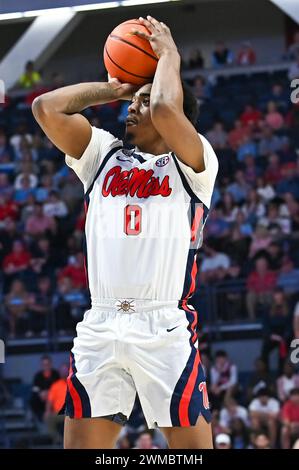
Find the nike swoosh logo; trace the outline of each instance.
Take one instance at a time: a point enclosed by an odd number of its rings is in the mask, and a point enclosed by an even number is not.
[[[177,328],[178,328],[179,325],[176,326],[172,328],[168,329],[167,328],[167,332],[170,332]]]

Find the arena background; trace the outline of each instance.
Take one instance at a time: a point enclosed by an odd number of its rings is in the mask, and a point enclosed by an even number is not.
[[[299,423],[298,394],[289,392],[299,386],[298,361],[294,340],[299,338],[299,111],[296,92],[299,76],[299,9],[297,1],[241,0],[122,1],[97,3],[71,0],[57,1],[7,1],[0,2],[0,72],[2,100],[0,107],[0,293],[1,299],[0,322],[1,354],[0,375],[0,447],[5,448],[61,448],[62,425],[47,400],[51,402],[52,393],[47,393],[51,380],[58,379],[58,374],[35,374],[43,367],[47,369],[51,357],[53,366],[64,378],[76,325],[88,305],[82,250],[84,221],[82,187],[75,175],[65,166],[63,156],[46,138],[32,117],[31,106],[34,97],[48,90],[76,82],[106,80],[102,60],[103,43],[110,31],[120,22],[149,13],[169,25],[182,55],[182,75],[194,90],[200,104],[199,131],[208,137],[218,156],[220,167],[213,199],[213,210],[205,229],[205,242],[199,258],[198,290],[193,302],[199,313],[198,331],[203,362],[208,376],[215,442],[218,448],[288,448],[297,444]],[[148,434],[137,402],[133,415],[118,444],[119,448],[134,447],[145,448],[166,447],[159,432]],[[93,124],[122,137],[127,103],[90,107],[84,113]],[[33,61],[35,83],[23,74],[27,61]],[[60,10],[40,10],[54,7],[65,7]]]

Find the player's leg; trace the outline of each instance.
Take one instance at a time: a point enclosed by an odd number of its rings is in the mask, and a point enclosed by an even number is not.
[[[169,448],[174,449],[213,449],[213,444],[211,424],[206,421],[201,415],[197,421],[196,426],[184,427],[174,427],[160,428],[165,436],[168,443]]]
[[[69,375],[67,379],[67,391],[65,403],[65,448],[113,448],[121,428],[132,411],[136,394],[134,383],[130,374],[125,371],[123,365],[119,360],[121,356],[119,349],[121,345],[117,340],[115,331],[119,331],[118,319],[108,312],[94,309],[85,313],[84,320],[77,325],[77,336],[74,340],[74,346],[71,353]]]
[[[64,433],[64,449],[113,449],[114,447],[122,427],[121,425],[105,418],[89,418],[73,419],[66,416],[65,418]]]
[[[151,321],[148,326],[145,319],[138,329],[137,316],[134,335],[134,342],[130,346],[130,356],[132,360],[130,368],[146,421],[150,428],[159,427],[164,433],[169,443],[172,448],[212,448],[211,416],[204,372],[197,346],[197,336],[195,331],[196,319],[196,312],[190,310],[186,312],[179,309],[166,309],[151,312]],[[156,333],[154,338],[152,332]]]

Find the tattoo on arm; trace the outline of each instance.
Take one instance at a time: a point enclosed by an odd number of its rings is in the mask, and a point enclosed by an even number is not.
[[[69,114],[73,114],[81,111],[89,106],[99,104],[106,103],[115,99],[113,91],[111,88],[105,87],[99,88],[92,87],[87,90],[81,91],[77,93],[69,99],[65,109],[65,113]]]

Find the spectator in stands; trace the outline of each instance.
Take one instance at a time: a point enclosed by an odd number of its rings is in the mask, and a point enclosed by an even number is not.
[[[272,297],[272,303],[264,310],[263,321],[263,335],[264,337],[262,349],[262,356],[265,362],[268,364],[270,352],[274,349],[278,349],[278,358],[279,372],[282,372],[283,365],[288,353],[288,346],[291,335],[291,323],[290,310],[283,290],[279,288],[276,288]]]
[[[28,269],[30,264],[31,256],[30,252],[26,248],[22,240],[14,240],[12,246],[11,252],[6,255],[3,261],[3,269],[4,273],[8,276],[18,274]]]
[[[228,132],[228,141],[229,145],[232,149],[236,151],[237,149],[244,140],[245,137],[249,137],[250,131],[248,127],[247,126],[243,126],[243,124],[240,119],[236,119],[234,123],[234,128]]]
[[[271,449],[269,436],[268,433],[262,432],[257,432],[254,437],[254,442],[253,440],[254,448],[255,449],[263,450],[266,449]]]
[[[24,73],[20,76],[19,80],[19,84],[22,88],[29,89],[33,87],[36,84],[41,82],[41,76],[39,72],[35,70],[34,63],[32,60],[26,62]]]
[[[126,450],[130,449],[132,448],[128,433],[124,433],[122,436],[122,432],[121,434],[117,441],[116,446],[117,449]]]
[[[67,176],[63,182],[61,189],[60,194],[62,198],[65,202],[70,211],[75,211],[79,203],[81,208],[82,199],[83,195],[82,185],[76,175],[74,171],[70,171]]]
[[[28,131],[28,126],[26,121],[21,121],[17,126],[14,133],[10,138],[9,142],[13,149],[15,153],[17,159],[21,159],[22,144],[23,146],[25,142],[30,149],[30,145],[31,146],[33,142],[33,138],[32,134]]]
[[[258,148],[258,152],[259,156],[267,156],[273,153],[279,152],[288,140],[287,136],[279,136],[274,134],[272,129],[269,125],[264,125],[261,132],[261,138],[259,142]]]
[[[35,190],[32,186],[32,182],[30,179],[30,175],[24,174],[23,174],[21,179],[18,182],[18,189],[15,190],[14,195],[14,201],[20,205],[25,205],[30,198],[31,197],[35,195]]]
[[[36,237],[40,235],[49,234],[55,234],[56,230],[56,224],[54,218],[46,215],[43,212],[43,204],[36,202],[32,216],[28,217],[25,227],[25,232],[32,237]]]
[[[70,278],[74,287],[80,289],[86,287],[86,277],[84,265],[84,256],[82,252],[78,252],[75,256],[70,256],[68,261],[68,265],[61,270],[58,276],[59,281],[62,278],[66,277]]]
[[[256,189],[257,194],[262,198],[260,199],[266,203],[273,199],[275,196],[275,192],[273,186],[266,182],[263,177],[259,176],[256,181],[257,191]]]
[[[199,75],[194,78],[193,85],[193,89],[192,87],[193,93],[198,101],[199,105],[203,102],[211,97],[211,93],[209,85],[205,79],[205,78]]]
[[[32,256],[31,263],[31,268],[32,272],[36,274],[37,277],[41,275],[52,276],[55,269],[57,269],[61,263],[60,254],[56,249],[55,252],[48,237],[42,236],[43,237],[36,239],[32,245],[31,252]]]
[[[252,138],[248,136],[244,136],[237,150],[237,158],[240,163],[244,162],[248,155],[254,157],[258,156],[257,155],[257,148],[256,144]]]
[[[225,432],[229,433],[232,425],[233,420],[237,419],[241,419],[246,426],[248,425],[248,413],[245,407],[239,405],[237,401],[233,398],[229,398],[226,402],[224,407],[220,410],[220,424],[225,431]]]
[[[240,277],[240,272],[244,270],[241,269],[244,259],[248,259],[248,253],[250,238],[251,226],[244,221],[244,215],[240,210],[237,215],[235,223],[231,230],[229,239],[225,245],[225,253],[232,259],[232,263],[227,273],[227,279],[234,279],[238,280]]]
[[[275,384],[271,374],[269,372],[268,365],[261,357],[256,359],[254,364],[255,370],[252,374],[248,384],[247,393],[247,397],[249,401],[253,400],[261,389],[267,388],[272,395],[275,391]]]
[[[50,387],[48,391],[47,399],[46,404],[46,410],[44,416],[44,420],[47,424],[49,434],[54,444],[61,444],[62,442],[64,415],[59,413],[62,409],[65,402],[65,398],[67,389],[67,378],[69,374],[69,369],[67,364],[62,364],[59,370],[60,378],[53,383]]]
[[[265,226],[261,224],[258,224],[254,233],[253,234],[251,244],[250,246],[249,257],[252,258],[260,251],[265,250],[268,248],[272,240],[271,234],[269,232]]]
[[[63,218],[67,216],[68,214],[68,210],[67,206],[63,200],[61,198],[56,190],[51,190],[51,191],[47,200],[44,205],[43,210],[44,214],[47,216],[52,217]]]
[[[243,171],[239,170],[234,174],[234,181],[230,184],[228,185],[226,189],[233,197],[236,202],[239,203],[245,200],[249,191],[250,187],[246,181],[245,176]]]
[[[49,198],[50,193],[54,188],[53,179],[51,175],[46,174],[41,177],[41,183],[37,188],[35,192],[36,198],[37,201],[43,203]]]
[[[236,221],[236,219],[238,212],[238,208],[234,200],[232,195],[228,192],[225,192],[223,196],[223,201],[219,205],[221,204],[222,211],[224,220],[230,224],[230,227],[232,223]]]
[[[267,108],[267,112],[265,116],[265,121],[268,126],[274,130],[278,130],[282,128],[284,124],[284,120],[283,116],[277,109],[275,102],[271,101],[268,104]]]
[[[278,201],[272,200],[268,205],[267,209],[267,213],[264,217],[260,219],[259,224],[267,228],[270,232],[274,229],[278,227],[282,233],[286,234],[290,234],[291,229],[291,225],[289,217],[283,216],[280,215],[281,211],[280,210],[280,205]]]
[[[289,399],[284,403],[281,412],[282,429],[281,432],[281,447],[284,449],[289,449],[292,445],[299,437],[299,388],[295,388],[290,391]]]
[[[299,292],[299,269],[295,267],[293,260],[287,256],[282,259],[283,260],[280,272],[278,276],[277,282],[277,286],[284,290],[285,294],[289,296],[289,297],[294,296]]]
[[[294,366],[288,358],[285,362],[283,369],[283,373],[277,380],[277,392],[279,400],[283,403],[289,398],[290,393],[292,389],[299,388],[299,374],[295,372]]]
[[[231,51],[227,47],[223,41],[219,41],[215,46],[215,48],[212,54],[212,67],[216,68],[220,68],[225,66],[230,65],[233,63],[233,55]]]
[[[248,189],[248,192],[246,196],[246,202],[242,205],[242,209],[241,209],[244,214],[246,220],[253,228],[257,222],[265,213],[265,206],[262,201],[262,197],[259,194],[255,188],[251,189]]]
[[[200,69],[204,68],[204,59],[202,55],[202,52],[198,49],[193,49],[190,54],[189,59],[187,66],[187,68],[191,70],[196,69]]]
[[[250,42],[245,40],[242,44],[240,49],[237,55],[237,64],[242,66],[246,66],[255,64],[256,62],[256,54]]]
[[[30,316],[29,314],[32,301],[32,297],[26,289],[24,283],[17,279],[12,282],[10,289],[8,293],[5,297],[5,301],[4,301],[9,328],[9,335],[12,339],[17,335],[31,336],[30,323]]]
[[[277,82],[272,85],[271,92],[265,96],[265,101],[267,102],[272,101],[276,104],[277,108],[281,111],[285,111],[288,109],[289,105],[289,96],[286,91],[282,84]]]
[[[210,216],[208,225],[207,225],[206,229],[207,238],[224,238],[229,235],[230,223],[225,218],[223,211],[222,206],[219,202],[213,209]]]
[[[222,149],[226,147],[227,147],[227,132],[224,130],[223,123],[218,121],[219,122],[215,122],[212,128],[206,135],[207,138],[215,150],[218,149]]]
[[[245,126],[252,126],[252,125],[256,126],[262,118],[262,114],[260,110],[259,110],[251,104],[247,104],[244,109],[243,113],[241,114],[240,119],[244,127]]]
[[[37,290],[32,294],[33,298],[30,306],[32,327],[34,333],[39,334],[43,336],[47,335],[50,330],[50,318],[52,311],[52,306],[51,308],[53,294],[52,291],[51,280],[48,276],[43,276],[38,278],[37,285]]]
[[[152,433],[149,431],[143,431],[139,436],[137,440],[135,449],[149,450],[152,449],[158,449],[158,447],[153,444],[153,440]]]
[[[276,274],[268,269],[268,260],[263,256],[256,257],[255,266],[255,270],[251,272],[247,280],[247,297],[246,295],[247,310],[250,320],[254,320],[256,316],[258,306],[263,306],[264,309],[270,306],[272,300],[272,296],[274,288],[276,284]]]
[[[229,257],[225,254],[221,252],[217,251],[216,244],[214,240],[210,239],[204,246],[205,257],[201,265],[201,282],[206,283],[217,280],[220,276],[221,279],[230,266],[230,261]]]
[[[234,364],[232,364],[226,352],[222,350],[216,351],[214,364],[211,369],[210,400],[211,398],[212,407],[218,409],[222,406],[223,401],[230,399],[237,390],[238,376],[237,366]]]
[[[231,449],[231,439],[229,434],[223,433],[219,433],[215,438],[215,448],[218,449],[222,450],[225,449]]]
[[[241,418],[234,418],[231,422],[231,429],[230,427],[231,433],[230,431],[232,442],[232,448],[235,449],[245,449],[248,447],[249,439],[249,428]]]
[[[5,219],[10,218],[16,220],[18,216],[18,208],[17,206],[8,194],[4,195],[6,194],[1,195],[0,193],[0,226],[3,222],[4,224]]]
[[[46,355],[41,358],[41,370],[36,373],[33,380],[32,392],[30,402],[31,409],[38,420],[42,421],[46,408],[46,402],[49,389],[53,383],[59,379],[59,373],[53,367],[51,358]]]
[[[271,447],[275,447],[277,435],[278,423],[278,418],[280,410],[280,405],[277,399],[271,397],[270,392],[265,388],[259,390],[255,399],[251,402],[249,406],[249,410],[251,422],[251,426],[254,432],[260,432],[265,426],[269,435]]]
[[[36,187],[38,183],[38,179],[37,177],[34,173],[26,172],[19,173],[15,180],[14,186],[16,191],[22,188],[23,184],[23,180],[24,178],[28,178],[29,180],[30,188],[32,189],[36,188]]]

